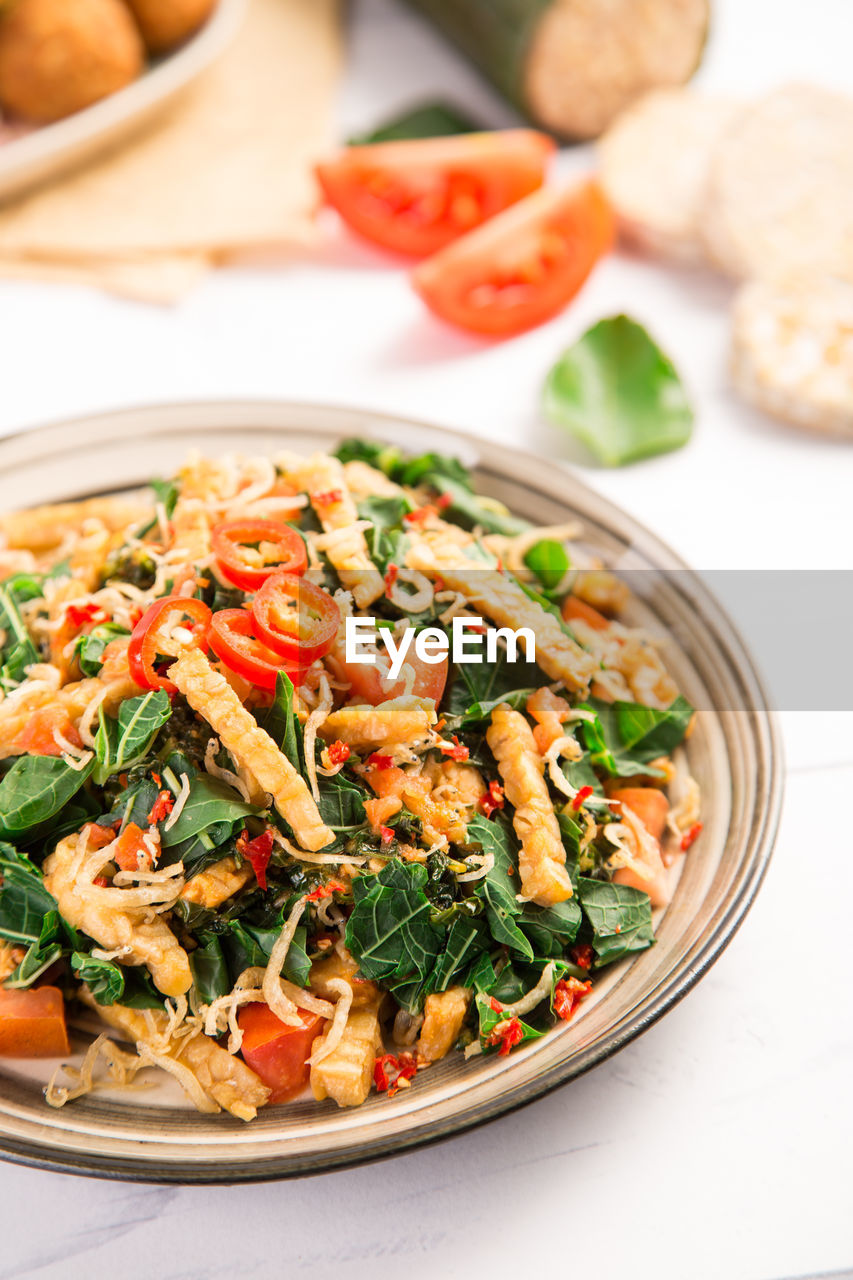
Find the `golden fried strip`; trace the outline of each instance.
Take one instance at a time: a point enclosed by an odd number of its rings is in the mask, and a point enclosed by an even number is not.
[[[568,873],[557,819],[544,776],[544,764],[536,746],[532,731],[525,717],[504,703],[492,711],[490,726],[486,734],[487,742],[496,760],[507,798],[514,807],[513,826],[521,843],[519,870],[523,896],[542,906],[551,906],[572,897],[572,884]]]
[[[239,765],[245,766],[253,775],[262,789],[271,794],[276,808],[292,828],[300,845],[313,852],[333,842],[335,834],[323,822],[306,783],[268,734],[262,730],[225,679],[198,649],[189,649],[169,668],[169,676],[194,710],[204,718]]]

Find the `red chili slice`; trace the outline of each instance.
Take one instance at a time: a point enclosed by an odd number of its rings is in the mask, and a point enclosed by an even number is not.
[[[340,624],[340,612],[336,603],[327,591],[292,574],[278,573],[268,578],[252,602],[252,615],[258,636],[272,649],[303,669],[330,651],[335,641]]]
[[[307,555],[303,539],[293,528],[279,521],[259,519],[233,521],[217,525],[212,532],[212,547],[220,572],[230,583],[247,592],[256,592],[272,574],[283,571],[298,575],[303,573],[307,566]]]
[[[174,659],[177,655],[175,641],[170,632],[184,620],[189,620],[190,638],[181,644],[181,648],[196,647],[206,649],[212,611],[201,601],[192,597],[168,596],[155,601],[142,615],[133,630],[128,649],[129,668],[134,681],[143,688],[161,689],[171,694],[178,692],[174,683],[158,671],[156,665],[158,657]]]
[[[274,690],[279,671],[285,670],[294,684],[298,684],[305,673],[288,669],[282,657],[268,648],[256,635],[252,615],[244,609],[219,610],[212,618],[209,639],[209,646],[230,669],[258,687],[269,690]]]

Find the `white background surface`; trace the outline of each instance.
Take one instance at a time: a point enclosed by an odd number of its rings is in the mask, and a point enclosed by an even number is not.
[[[853,785],[850,714],[785,716],[789,788],[775,859],[758,902],[726,954],[693,993],[655,1028],[593,1074],[472,1135],[373,1167],[295,1183],[243,1188],[157,1188],[95,1182],[0,1165],[0,1276],[181,1279],[219,1276],[364,1278],[536,1274],[603,1280],[626,1273],[643,1278],[759,1280],[834,1272],[853,1266],[849,903],[853,892],[853,852],[843,812]],[[801,435],[741,408],[725,388],[727,283],[704,273],[675,273],[624,255],[607,260],[568,313],[532,334],[493,349],[439,328],[424,315],[401,270],[329,227],[325,251],[286,269],[220,273],[174,311],[149,308],[70,288],[0,283],[0,430],[142,401],[247,396],[315,399],[397,411],[467,429],[580,465],[587,481],[636,514],[699,568],[851,567],[851,446]],[[598,317],[623,310],[644,321],[674,358],[691,387],[698,412],[693,441],[679,453],[616,472],[594,469],[537,416],[541,378],[562,348]],[[791,76],[849,88],[853,19],[849,0],[716,0],[716,22],[700,82],[745,95]],[[511,119],[462,63],[416,20],[386,0],[356,4],[341,112],[347,133],[420,96],[450,95],[495,125]],[[559,161],[567,172],[588,166],[590,154],[578,149]]]

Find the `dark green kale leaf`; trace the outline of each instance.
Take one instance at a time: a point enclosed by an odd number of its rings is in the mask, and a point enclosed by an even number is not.
[[[490,819],[476,815],[468,824],[468,842],[480,845],[483,851],[494,855],[494,865],[485,877],[477,883],[475,894],[485,902],[488,926],[495,943],[508,947],[529,960],[533,960],[534,952],[528,939],[518,926],[517,919],[521,916],[522,906],[517,900],[520,888],[517,872],[518,847],[508,822],[497,817]]]
[[[424,890],[427,880],[426,868],[418,864],[406,864],[394,859],[375,876],[359,876],[354,883],[359,889],[355,905],[347,923],[346,944],[365,978],[386,982],[425,982],[440,953],[444,939],[444,930],[434,925],[430,919],[431,905]]]
[[[662,755],[670,754],[683,739],[693,713],[693,707],[681,695],[667,708],[662,710],[627,701],[608,703],[592,697],[580,709],[594,712],[595,721],[582,721],[580,730],[593,766],[615,777],[627,777],[642,774],[660,775],[660,771],[650,767],[650,762]]]
[[[25,835],[34,835],[34,829],[44,830],[48,822],[55,818],[83,786],[93,771],[95,762],[91,760],[81,769],[75,769],[60,757],[36,756],[20,756],[0,781],[0,839],[20,840]]]
[[[580,877],[578,881],[578,891],[583,912],[593,931],[592,943],[596,957],[596,968],[614,962],[630,953],[647,949],[654,941],[650,900],[648,894],[635,888],[604,881]]]
[[[93,781],[102,787],[111,775],[129,771],[147,756],[159,731],[172,715],[171,701],[165,691],[157,689],[122,702],[117,719],[108,716],[99,708],[99,728],[95,738],[95,752],[97,761],[93,773]]]

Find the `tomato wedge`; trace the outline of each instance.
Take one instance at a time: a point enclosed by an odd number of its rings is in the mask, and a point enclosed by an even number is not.
[[[307,566],[307,555],[304,542],[296,530],[279,521],[260,519],[229,521],[215,526],[212,532],[212,548],[221,574],[233,585],[247,592],[255,592],[272,573],[280,571],[302,574]]]
[[[326,199],[350,227],[375,244],[408,255],[425,257],[541,187],[554,144],[543,133],[521,129],[440,138],[390,142],[349,148],[336,158],[317,166],[316,173]]]
[[[130,672],[135,682],[143,688],[161,689],[171,694],[177,692],[175,684],[159,671],[155,665],[158,658],[176,658],[179,649],[194,647],[206,648],[212,611],[201,601],[192,597],[168,596],[157,600],[145,611],[133,630],[128,648],[128,661]],[[186,635],[176,636],[173,631],[179,626]]]
[[[340,624],[340,611],[332,596],[325,590],[292,574],[277,573],[268,579],[256,594],[252,604],[252,615],[257,635],[272,649],[294,664],[304,668],[327,653],[334,644]]]
[[[588,181],[571,189],[539,191],[418,266],[412,274],[413,286],[428,306],[439,318],[468,331],[496,338],[508,337],[530,329],[560,312],[579,290],[599,258],[610,248],[613,238],[613,215],[596,182]]]
[[[271,1090],[270,1103],[284,1102],[298,1093],[308,1084],[309,1070],[306,1059],[311,1055],[313,1043],[324,1027],[324,1020],[318,1015],[302,1010],[298,1010],[302,1026],[290,1026],[280,1021],[267,1004],[258,1002],[243,1006],[238,1013],[238,1025],[243,1032],[242,1055],[247,1064]]]
[[[257,687],[274,691],[279,671],[285,670],[295,685],[299,684],[305,673],[289,669],[283,658],[269,648],[257,637],[251,613],[244,609],[219,610],[212,618],[209,639],[209,646],[229,668]]]
[[[403,670],[397,680],[383,684],[381,669],[376,665],[361,663],[348,663],[336,653],[337,663],[341,669],[344,677],[351,685],[351,693],[374,705],[408,694],[422,698],[432,698],[438,706],[443,695],[447,680],[449,663],[447,656],[439,664],[425,664],[417,655],[410,651],[405,660]]]
[[[0,1057],[57,1057],[70,1053],[70,1048],[66,1026],[63,996],[59,988],[44,986],[30,989],[0,989]]]

